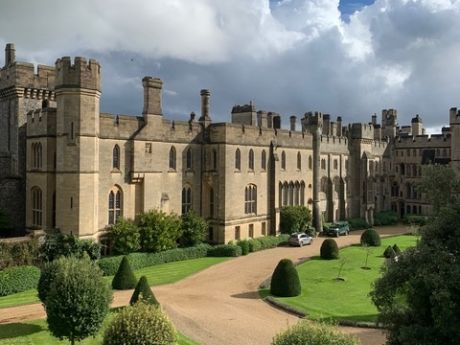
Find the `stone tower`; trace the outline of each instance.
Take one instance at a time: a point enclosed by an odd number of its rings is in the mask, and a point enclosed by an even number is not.
[[[411,120],[411,127],[412,135],[416,136],[419,135],[423,135],[424,133],[423,123],[422,120],[418,114]]]
[[[82,237],[91,237],[93,229],[97,229],[99,197],[98,193],[99,147],[98,143],[99,127],[99,107],[101,90],[100,85],[100,66],[97,61],[76,57],[73,64],[69,56],[56,60],[56,82],[57,122],[56,126],[57,138],[56,153],[57,157],[56,180],[57,216],[56,226],[64,231],[75,233]]]
[[[32,110],[40,109],[54,103],[54,82],[55,74],[54,67],[39,65],[35,74],[34,64],[16,61],[16,52],[14,44],[8,43],[5,49],[5,65],[0,70],[0,208],[6,212],[10,219],[13,227],[19,229],[24,229],[26,197],[25,183],[26,169],[26,131],[27,113]]]

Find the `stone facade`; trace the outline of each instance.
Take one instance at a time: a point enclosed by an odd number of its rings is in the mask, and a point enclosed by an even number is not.
[[[180,214],[191,208],[207,219],[210,225],[209,240],[214,243],[278,233],[280,207],[287,205],[305,205],[313,211],[315,227],[321,230],[322,220],[331,221],[357,217],[365,218],[372,223],[375,212],[392,209],[402,214],[428,214],[431,208],[411,189],[419,177],[421,164],[460,162],[460,113],[452,109],[450,115],[450,127],[443,130],[442,134],[429,137],[423,134],[423,125],[419,116],[414,118],[409,128],[397,126],[397,112],[392,109],[382,111],[382,123],[378,125],[376,116],[367,124],[356,123],[345,126],[340,116],[333,122],[328,114],[307,113],[299,120],[291,115],[289,129],[281,129],[281,115],[272,112],[258,111],[254,104],[235,106],[231,113],[232,123],[212,123],[209,90],[201,90],[201,114],[197,120],[193,112],[186,121],[172,121],[165,118],[162,109],[162,80],[146,76],[142,81],[144,92],[144,108],[141,116],[116,115],[101,113],[99,107],[101,92],[101,66],[94,60],[62,58],[57,60],[55,66],[39,66],[36,74],[33,65],[15,61],[14,45],[7,45],[6,58],[0,76],[0,207],[10,212],[17,226],[48,229],[56,228],[86,238],[98,238],[104,235],[108,225],[121,216],[133,219],[140,212],[155,208]]]

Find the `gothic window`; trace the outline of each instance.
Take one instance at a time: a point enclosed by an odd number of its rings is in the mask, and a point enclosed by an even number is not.
[[[248,163],[249,165],[249,170],[254,170],[254,151],[251,149],[250,148],[249,155]]]
[[[33,168],[38,169],[42,167],[42,147],[41,143],[33,143],[32,146],[32,166]]]
[[[42,192],[40,188],[38,187],[33,187],[31,191],[32,197],[32,225],[37,226],[42,226],[42,217],[43,211],[42,207],[43,203],[42,196]]]
[[[192,169],[192,152],[191,148],[188,148],[186,152],[186,169]]]
[[[235,169],[237,170],[241,170],[241,153],[239,149],[237,149],[235,153]]]
[[[118,145],[115,145],[113,149],[113,169],[120,169],[120,149]]]
[[[245,188],[245,214],[256,214],[257,212],[257,189],[256,185],[250,184]]]
[[[302,181],[300,184],[300,205],[302,205],[302,207],[305,203],[305,183]]]
[[[174,170],[176,170],[176,150],[174,146],[172,146],[169,153],[169,169]]]
[[[299,205],[300,203],[300,185],[298,181],[296,181],[294,188],[294,205]]]
[[[122,215],[122,195],[121,191],[118,187],[114,187],[110,192],[109,194],[108,203],[108,224],[115,224]]]
[[[284,150],[281,155],[281,169],[284,170],[286,169],[286,155]]]
[[[293,182],[291,182],[289,183],[288,198],[289,196],[288,205],[292,206],[293,204],[294,206],[294,186]]]
[[[338,160],[336,159],[334,159],[334,169],[337,170],[338,168]]]
[[[264,172],[266,169],[266,152],[267,151],[263,150],[261,156],[261,168]]]
[[[212,219],[214,216],[214,197],[214,192],[213,188],[210,188],[209,193],[209,214]]]
[[[217,151],[218,150],[214,149],[212,151],[212,166],[214,171],[218,170],[217,169]]]
[[[297,169],[300,170],[301,170],[301,155],[299,151],[297,154]]]
[[[182,214],[186,214],[187,213],[191,210],[192,206],[192,193],[191,188],[187,186],[182,189]]]
[[[312,158],[310,155],[308,158],[308,167],[311,171],[312,169]]]
[[[283,193],[282,198],[282,206],[287,206],[288,204],[288,183],[286,182],[284,182],[282,189]]]

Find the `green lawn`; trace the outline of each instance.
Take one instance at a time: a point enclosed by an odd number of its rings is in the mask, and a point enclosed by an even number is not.
[[[136,275],[139,279],[142,275],[146,275],[148,280],[151,285],[159,285],[173,283],[218,263],[225,261],[230,258],[208,257],[200,258],[157,265],[148,267],[135,271]],[[34,303],[39,303],[36,288],[19,293],[6,296],[0,297],[0,308],[4,308],[8,307]],[[113,277],[106,277],[107,281],[111,282]]]
[[[371,301],[368,295],[371,290],[371,285],[381,274],[380,269],[384,263],[383,252],[388,245],[397,244],[403,250],[416,244],[416,237],[407,235],[382,239],[381,247],[372,247],[368,262],[369,270],[361,269],[364,265],[366,256],[366,249],[357,245],[342,249],[339,260],[323,260],[317,257],[298,266],[297,267],[302,286],[302,292],[300,296],[287,298],[275,298],[281,302],[287,304],[307,313],[309,318],[316,319],[324,319],[328,318],[361,321],[375,321],[377,316],[377,310]],[[335,279],[342,259],[346,260],[341,276],[346,281],[339,281]],[[261,291],[261,296],[267,296],[268,290]]]
[[[45,320],[37,320],[28,322],[9,324],[0,324],[0,345],[60,345],[69,344],[69,341],[60,341],[52,336],[47,329],[47,324]],[[103,330],[95,337],[90,337],[76,344],[79,345],[100,345],[102,342],[102,338]],[[178,345],[197,345],[199,344],[181,334],[177,332]],[[104,324],[105,327],[108,323],[111,317],[110,314]]]

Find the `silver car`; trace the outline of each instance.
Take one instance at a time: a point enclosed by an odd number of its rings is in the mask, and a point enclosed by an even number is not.
[[[304,233],[292,233],[288,241],[290,245],[295,246],[299,246],[308,245],[312,243],[313,242],[313,238],[310,236]]]

